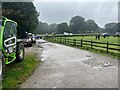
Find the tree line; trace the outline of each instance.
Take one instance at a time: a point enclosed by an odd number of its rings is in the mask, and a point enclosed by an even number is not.
[[[119,24],[117,23],[108,23],[104,25],[104,28],[99,27],[94,20],[85,20],[85,18],[81,16],[74,16],[74,18],[73,16],[69,22],[69,24],[66,22],[64,22],[57,24],[56,23],[48,25],[46,22],[41,22],[40,20],[37,31],[35,32],[38,33],[43,34],[47,33],[50,34],[54,33],[59,34],[63,34],[64,32],[76,34],[80,34],[91,33],[106,33],[104,32],[114,34],[119,31],[118,28]]]
[[[94,20],[85,20],[85,18],[81,16],[76,16],[72,17],[70,21],[68,22],[70,23],[64,22],[58,24],[54,23],[49,25],[48,23],[44,22],[38,20],[39,13],[36,11],[36,7],[34,5],[32,1],[30,2],[3,2],[2,5],[2,15],[17,22],[18,24],[18,34],[21,33],[26,32],[30,32],[40,34],[46,34],[46,33],[50,34],[54,33],[59,34],[63,34],[64,32],[76,34],[87,33],[101,33],[105,32],[113,34],[119,31],[118,28],[120,25],[119,23],[109,23],[105,24],[104,28],[99,27]]]
[[[36,8],[33,3],[34,2],[2,2],[2,16],[4,16],[8,18],[17,22],[18,24],[18,34],[26,32],[35,32],[35,30],[36,30],[39,23],[38,20],[39,22],[38,18],[39,14],[36,10]]]

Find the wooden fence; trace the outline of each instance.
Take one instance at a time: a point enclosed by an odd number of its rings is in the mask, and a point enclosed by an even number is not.
[[[50,38],[45,38],[49,41],[58,43],[72,46],[80,47],[82,47],[80,48],[85,47],[93,49],[103,50],[107,52],[113,52],[118,53],[120,50],[119,45],[120,47],[120,44],[112,44],[108,42],[98,42],[90,40],[86,40],[80,39],[82,40],[73,39],[58,37],[48,37]]]

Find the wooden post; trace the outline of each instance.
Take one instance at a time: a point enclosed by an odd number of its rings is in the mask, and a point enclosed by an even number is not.
[[[65,39],[65,43],[63,44],[66,44],[66,37]]]
[[[62,44],[64,44],[64,38],[62,38]]]
[[[81,38],[81,48],[83,45],[83,40]]]
[[[57,41],[57,36],[56,38],[56,43]]]
[[[68,40],[66,37],[66,46],[68,43],[67,44]]]
[[[68,45],[70,45],[70,39],[68,39]]]
[[[91,39],[91,41],[91,48],[92,50],[92,45],[93,43]]]
[[[62,39],[63,43],[61,44],[64,44],[64,38],[62,38],[63,40]]]
[[[59,43],[61,43],[61,38],[59,38]]]
[[[74,39],[72,39],[72,46],[74,46]]]
[[[58,43],[60,43],[60,38],[58,38]]]
[[[75,38],[73,44],[74,42],[74,46],[76,46],[76,40]]]
[[[65,37],[64,39],[64,45],[65,43]]]
[[[56,41],[58,44],[59,42],[59,38],[57,36]]]
[[[58,40],[60,39],[56,38],[57,43],[60,41]]]
[[[107,53],[109,48],[109,43],[107,41]]]
[[[56,36],[55,38],[55,43],[56,41]]]
[[[61,38],[59,38],[59,43],[61,43]]]
[[[62,41],[60,37],[60,39],[60,44]]]
[[[59,38],[59,43],[61,43],[61,38]]]
[[[65,37],[64,39],[64,45],[65,43]]]
[[[53,41],[55,42],[55,37],[53,37]]]

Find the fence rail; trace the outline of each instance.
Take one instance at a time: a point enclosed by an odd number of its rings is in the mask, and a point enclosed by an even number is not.
[[[81,47],[87,47],[93,49],[103,50],[107,52],[116,52],[116,53],[120,51],[120,47],[119,49],[120,44],[112,44],[108,42],[98,42],[90,40],[85,40],[81,39],[81,40],[76,39],[72,39],[60,37],[50,37],[45,39],[52,42],[54,42],[67,45]]]

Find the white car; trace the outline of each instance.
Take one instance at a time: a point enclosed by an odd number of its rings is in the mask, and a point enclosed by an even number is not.
[[[35,35],[31,33],[28,33],[29,37],[30,38],[31,38],[32,43],[36,43]]]
[[[24,45],[24,46],[28,46],[32,47],[32,41],[30,37],[29,37],[27,33],[23,33],[20,35],[20,39],[23,41]]]
[[[116,36],[120,36],[120,32],[116,32],[115,35]]]

